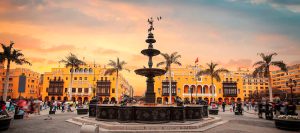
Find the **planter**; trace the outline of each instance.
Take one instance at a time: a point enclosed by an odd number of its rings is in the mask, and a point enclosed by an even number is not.
[[[210,109],[209,112],[210,115],[218,115],[218,111],[220,110],[217,109]]]
[[[0,131],[2,131],[7,130],[10,126],[10,125],[12,118],[10,117],[8,118],[1,118],[0,121]]]
[[[88,114],[89,109],[85,108],[77,108],[77,115],[83,115]]]
[[[14,119],[23,119],[23,116],[25,115],[16,115],[18,114],[14,115]]]
[[[49,111],[49,114],[55,114],[55,111]]]
[[[295,131],[300,130],[300,120],[289,120],[279,119],[275,119],[275,124],[276,128],[278,128],[284,130],[291,130]]]

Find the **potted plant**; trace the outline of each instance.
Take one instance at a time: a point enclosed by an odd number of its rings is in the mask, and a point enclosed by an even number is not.
[[[88,110],[89,111],[87,107],[85,106],[87,105],[84,105],[81,103],[80,102],[77,108],[77,114],[79,115],[83,115],[88,114]]]
[[[6,130],[10,127],[10,123],[12,119],[13,118],[6,115],[0,115],[0,131]]]
[[[214,102],[211,102],[211,108],[209,110],[209,114],[214,115],[218,115],[218,110],[219,112],[218,107]]]
[[[293,130],[295,131],[300,130],[300,118],[298,116],[294,115],[279,115],[281,116],[277,116],[279,117],[275,119],[275,126],[280,129],[287,130]]]

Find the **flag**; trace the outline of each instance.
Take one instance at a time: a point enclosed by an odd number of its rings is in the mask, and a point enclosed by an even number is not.
[[[199,60],[198,59],[198,56],[195,61],[196,64]]]

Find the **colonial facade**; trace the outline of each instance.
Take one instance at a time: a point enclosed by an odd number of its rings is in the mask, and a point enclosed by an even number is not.
[[[17,99],[22,97],[27,99],[32,98],[38,98],[40,97],[39,93],[40,79],[40,74],[29,69],[23,68],[17,68],[15,69],[10,69],[9,84],[8,92],[7,95],[7,99]],[[5,67],[0,67],[0,94],[1,100],[3,95],[6,75],[6,69],[3,68]]]
[[[253,77],[251,72],[247,69],[243,69],[239,68],[238,70],[234,72],[236,74],[234,75],[239,75],[243,80],[243,88],[242,88],[244,95],[245,100],[248,99],[253,99],[257,98],[258,95],[265,94],[269,93],[268,82],[268,78],[260,77]]]
[[[275,88],[283,91],[284,93],[289,94],[290,94],[290,89],[286,84],[286,80],[287,82],[290,78],[297,81],[297,86],[293,88],[293,93],[299,97],[300,97],[300,64],[295,64],[297,65],[289,66],[288,67],[288,74],[284,73],[286,72],[278,71],[273,71],[271,74],[272,84],[272,88]]]
[[[195,78],[195,73],[200,70],[204,69],[192,66],[188,66],[184,68],[172,68],[172,97],[172,102],[174,102],[175,96],[179,96],[183,99],[190,100],[194,101],[197,97],[208,101],[212,100],[213,95],[212,91],[215,91],[214,95],[215,101],[225,101],[227,102],[240,100],[244,100],[244,95],[242,89],[242,76],[236,75],[232,72],[228,73],[223,73],[219,76],[221,76],[221,82],[214,81],[213,87],[211,83],[211,78],[208,76],[202,76],[198,78]],[[155,78],[155,83],[156,103],[163,103],[168,102],[169,92],[169,86],[168,71],[165,75],[159,76]]]
[[[103,75],[107,69],[102,67],[89,67],[95,65],[87,65],[85,66],[80,66],[80,68],[75,69],[73,73],[73,80],[71,86],[71,68],[52,68],[50,72],[46,72],[43,76],[43,88],[42,92],[43,100],[64,100],[69,101],[67,100],[78,101],[87,101],[92,99],[96,95],[100,97],[100,101],[107,97],[110,100],[115,100],[119,99],[124,94],[130,95],[130,89],[129,91],[130,86],[126,79],[121,75],[119,73],[118,90],[118,96],[116,96],[116,74],[110,75]],[[69,97],[72,96],[72,99]]]

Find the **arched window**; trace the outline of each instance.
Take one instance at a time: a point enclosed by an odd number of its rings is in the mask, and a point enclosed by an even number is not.
[[[204,85],[203,89],[203,93],[206,94],[210,93],[209,92],[208,86],[206,85]]]
[[[202,87],[203,86],[199,85],[197,87],[197,92],[198,94],[202,93]]]
[[[186,85],[184,87],[184,93],[189,93],[189,87],[190,86]]]
[[[90,67],[89,72],[92,73],[93,71],[92,67],[91,69]]]
[[[84,73],[87,73],[88,71],[88,69],[86,67],[84,70]]]

